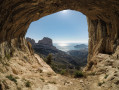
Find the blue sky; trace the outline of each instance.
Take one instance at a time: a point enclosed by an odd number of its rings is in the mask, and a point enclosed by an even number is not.
[[[81,13],[77,11],[69,10],[64,10],[59,12],[58,12],[44,17],[38,20],[31,23],[27,32],[26,37],[29,37],[35,39],[36,43],[39,39],[40,40],[44,37],[48,37],[52,39],[54,43],[87,43],[88,41],[88,28],[86,16]]]

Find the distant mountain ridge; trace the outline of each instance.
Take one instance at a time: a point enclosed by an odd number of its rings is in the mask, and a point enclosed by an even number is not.
[[[39,42],[34,44],[34,42],[35,40],[28,38],[25,39],[31,43],[33,48],[35,52],[36,53],[40,55],[42,58],[42,56],[44,57],[48,57],[46,56],[50,53],[54,54],[53,55],[54,60],[53,58],[53,63],[54,65],[56,70],[54,71],[60,71],[59,69],[63,68],[62,69],[68,68],[72,69],[75,68],[79,68],[86,65],[87,61],[87,59],[82,60],[82,58],[80,59],[81,58],[77,58],[77,56],[71,55],[73,53],[69,53],[69,54],[56,48],[57,47],[53,46],[52,39],[51,39],[47,37],[42,38],[44,39],[37,41]],[[86,55],[86,59],[87,57],[87,52],[84,56]],[[61,68],[58,68],[59,67]]]
[[[88,48],[88,46],[84,44],[82,44],[74,46],[75,48],[82,49]]]

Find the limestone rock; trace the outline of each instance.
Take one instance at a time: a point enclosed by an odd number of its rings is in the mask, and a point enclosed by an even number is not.
[[[67,9],[76,10],[81,12],[87,16],[89,37],[88,64],[88,65],[92,71],[96,71],[97,72],[103,68],[103,70],[107,68],[110,70],[106,72],[106,74],[110,74],[111,72],[117,70],[118,72],[118,65],[114,63],[119,63],[118,62],[118,58],[119,52],[118,53],[119,39],[119,1],[117,0],[0,0],[0,62],[1,66],[6,63],[7,60],[12,60],[10,65],[12,65],[18,68],[18,62],[24,62],[24,67],[20,66],[20,69],[24,72],[20,73],[23,75],[22,78],[26,78],[28,79],[33,78],[33,79],[35,83],[37,88],[36,89],[40,90],[39,82],[41,83],[38,78],[34,78],[33,74],[31,73],[36,72],[29,66],[34,63],[36,64],[36,62],[32,53],[30,45],[26,42],[25,38],[24,38],[30,23],[41,18],[42,17],[62,10]],[[59,88],[60,90],[64,89],[65,90],[76,90],[80,88],[82,89],[80,90],[108,90],[106,89],[114,90],[118,90],[119,88],[119,84],[118,86],[119,81],[117,76],[113,79],[112,80],[102,84],[104,84],[104,86],[97,86],[98,82],[97,78],[99,77],[97,76],[95,77],[90,77],[85,81],[89,80],[93,84],[89,85],[86,85],[82,87],[78,85],[74,82],[75,87],[69,86],[67,87],[63,86]],[[15,83],[7,79],[8,83],[7,85],[13,85],[9,87],[12,90],[16,90]],[[110,60],[114,59],[113,63],[109,64],[104,65],[107,58]],[[7,67],[11,66],[7,66],[3,68],[6,68],[7,73],[8,73],[12,72]],[[0,89],[4,88],[4,84],[0,85]],[[105,54],[100,56],[99,58],[99,53]],[[26,60],[25,56],[29,57]],[[39,75],[35,74],[37,76],[35,77],[39,77]],[[0,75],[4,76],[4,74],[0,74]],[[28,68],[23,68],[26,66]],[[57,80],[60,78],[59,76]],[[24,83],[23,85],[20,86],[24,86]],[[37,65],[38,66],[41,64]],[[23,81],[25,80],[20,80]],[[35,82],[37,81],[38,83]]]
[[[28,37],[26,37],[26,40],[31,43],[32,47],[35,43],[35,40]]]
[[[0,3],[0,9],[1,7],[0,14],[0,38],[0,43],[3,43],[4,41],[11,42],[11,39],[16,39],[14,38],[20,39],[21,43],[20,41],[19,44],[23,45],[23,39],[31,22],[32,22],[39,19],[44,16],[60,11],[66,9],[76,10],[81,12],[87,16],[89,36],[89,54],[88,59],[91,60],[91,59],[95,54],[100,53],[105,53],[109,54],[114,53],[115,50],[118,45],[119,41],[119,12],[119,1],[117,0],[104,0],[98,1],[100,0],[51,0],[53,1],[49,0],[19,0],[15,1],[11,0],[7,1],[5,0],[1,0]],[[18,41],[14,42],[18,47]],[[7,43],[8,45],[10,44],[8,43]]]
[[[48,38],[49,37],[44,37],[43,39],[38,41],[38,44],[50,46],[53,46],[52,39]]]

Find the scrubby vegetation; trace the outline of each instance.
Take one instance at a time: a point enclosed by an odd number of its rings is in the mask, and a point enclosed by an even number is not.
[[[78,78],[83,77],[85,76],[83,72],[81,71],[76,71],[74,74],[74,78]]]
[[[46,57],[46,62],[47,64],[51,64],[53,59],[53,55],[51,53],[47,55],[49,56]]]
[[[87,63],[88,49],[86,48],[87,46],[85,48],[78,50],[80,49],[74,50],[70,50],[66,52],[60,50],[56,48],[53,44],[51,39],[46,37],[44,37],[43,40],[39,40],[38,43],[35,43],[35,40],[34,40],[30,38],[26,38],[28,42],[29,41],[31,43],[35,53],[36,53],[48,64],[49,64],[54,71],[59,74],[69,76],[74,76],[74,74],[76,71],[80,71],[82,67],[84,67],[86,64]],[[49,42],[49,43],[46,42],[50,41]],[[84,44],[83,46],[85,46]]]
[[[55,62],[55,59],[52,53],[48,54],[47,56],[44,56],[44,55],[40,54],[41,57],[43,58],[43,59],[47,64],[49,64],[51,67],[57,73],[62,75],[65,75],[65,76],[73,76],[74,77],[76,72],[80,71],[81,69],[80,69],[80,66],[72,67],[72,66],[70,66],[70,64],[68,65],[66,64],[66,65],[62,64],[62,62],[60,63],[60,62]],[[60,60],[60,59],[59,59]],[[65,61],[65,60],[64,61]],[[65,62],[64,63],[65,63]]]
[[[25,85],[26,87],[30,87],[31,85],[32,84],[28,81],[26,81]]]
[[[87,75],[92,75],[92,76],[96,75],[96,72],[92,72]]]
[[[17,84],[17,81],[15,77],[12,76],[14,75],[9,75],[5,77],[12,81],[16,84]]]
[[[67,74],[66,73],[66,70],[64,69],[62,70],[61,70],[60,74],[63,75]]]
[[[107,79],[108,76],[110,76],[106,74],[104,78]]]
[[[46,37],[45,39],[45,36],[43,40],[39,40],[39,42],[37,43],[34,42],[36,41],[30,38],[27,38],[27,42],[28,41],[31,43],[35,53],[37,53],[46,63],[50,65],[53,70],[57,73],[68,76],[73,76],[75,71],[77,70],[81,70],[80,68],[84,67],[85,66],[87,62],[88,51],[87,47],[86,49],[77,50],[79,49],[75,50],[73,50],[65,52],[58,49],[54,46],[53,45],[52,41],[51,39]],[[49,43],[46,42],[50,41],[49,42]]]
[[[100,82],[99,81],[98,86],[102,86],[102,84],[106,83],[103,81],[104,82]]]

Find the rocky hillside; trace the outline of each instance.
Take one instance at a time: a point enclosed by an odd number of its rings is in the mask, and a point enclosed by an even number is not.
[[[94,59],[98,60],[95,62],[91,62],[95,64],[90,64],[90,66],[88,66],[91,70],[81,74],[86,75],[82,78],[72,78],[64,76],[54,73],[54,71],[44,62],[42,58],[38,57],[40,56],[36,54],[30,55],[29,52],[15,51],[13,55],[14,56],[6,56],[0,65],[0,90],[109,90],[107,89],[114,90],[118,90],[119,88],[119,60],[118,53],[119,47],[113,55],[103,54],[98,54]]]
[[[72,72],[74,68],[78,69],[79,71],[80,67],[81,67],[86,65],[87,61],[87,51],[86,53],[82,51],[79,51],[82,52],[84,55],[84,57],[81,57],[81,55],[74,56],[73,53],[67,54],[67,53],[57,49],[55,46],[53,46],[52,40],[49,38],[44,37],[43,39],[38,41],[39,42],[33,45],[33,50],[34,48],[35,53],[39,54],[41,57],[45,59],[48,55],[48,54],[52,53],[53,57],[53,64],[52,68],[57,72],[59,73],[63,70],[61,69],[68,69],[70,70],[71,68]],[[32,39],[26,38],[27,40],[28,41],[32,43],[31,41],[34,39]],[[77,53],[79,54],[81,53]]]
[[[83,49],[82,50],[80,46],[80,50],[71,50],[67,52],[68,54],[76,58],[78,59],[76,60],[81,60],[79,61],[83,63],[81,63],[83,67],[84,66],[87,64],[88,51],[88,49],[87,48]],[[83,48],[83,47],[82,46],[82,48]]]

